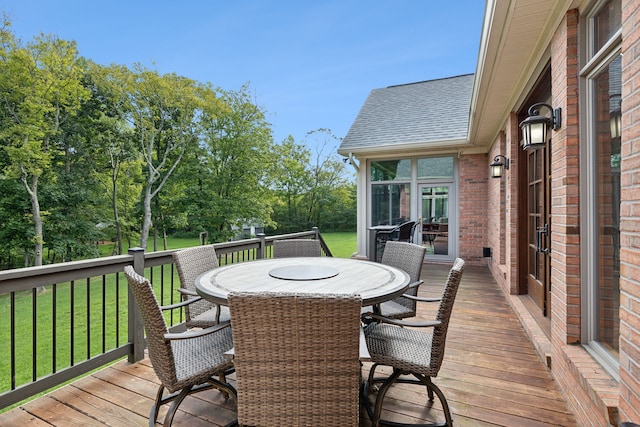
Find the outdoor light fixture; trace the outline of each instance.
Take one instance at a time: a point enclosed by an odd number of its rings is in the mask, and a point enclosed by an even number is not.
[[[611,138],[613,139],[617,138],[621,136],[621,114],[620,110],[618,110],[611,113],[610,124]]]
[[[560,129],[561,125],[561,108],[553,109],[550,105],[543,103],[536,103],[529,108],[528,113],[529,117],[522,121],[519,126],[521,127],[523,135],[523,141],[522,145],[524,150],[542,148],[547,142],[547,130],[550,125],[554,131]],[[539,107],[547,107],[551,112],[551,118],[546,117],[539,114]]]
[[[502,169],[509,170],[510,159],[502,155],[496,155],[493,160],[494,161],[490,164],[491,174],[491,178],[502,178]],[[500,158],[504,159],[504,162],[501,161]]]

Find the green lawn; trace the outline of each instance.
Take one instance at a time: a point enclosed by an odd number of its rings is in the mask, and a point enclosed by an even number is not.
[[[351,257],[351,255],[357,251],[356,232],[337,232],[335,233],[321,233],[323,238],[327,244],[334,257],[347,258]]]

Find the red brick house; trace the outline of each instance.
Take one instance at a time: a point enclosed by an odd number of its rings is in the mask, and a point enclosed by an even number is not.
[[[358,170],[358,255],[368,256],[371,226],[414,220],[420,223],[413,240],[427,246],[427,262],[448,262],[458,255],[471,263],[486,265],[508,298],[581,425],[607,426],[629,421],[640,423],[640,119],[640,0],[487,0],[476,73],[372,90],[339,150]],[[525,148],[522,124],[530,116],[545,116],[547,134],[542,144]],[[500,178],[490,176],[491,163],[502,163]]]

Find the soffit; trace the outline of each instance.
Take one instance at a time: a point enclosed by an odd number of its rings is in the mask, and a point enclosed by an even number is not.
[[[488,149],[502,128],[510,112],[517,109],[519,100],[530,84],[538,67],[548,54],[547,48],[555,31],[574,1],[572,0],[487,0],[476,73],[472,98],[469,132],[469,145],[478,148]]]

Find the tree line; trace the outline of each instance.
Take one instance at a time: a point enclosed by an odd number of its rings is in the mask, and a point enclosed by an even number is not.
[[[300,231],[317,225],[322,231],[350,231],[355,229],[355,185],[349,172],[334,152],[339,139],[323,128],[309,132],[304,141],[296,142],[291,136],[275,143],[265,109],[253,101],[249,85],[230,91],[172,73],[162,74],[140,64],[103,66],[79,55],[76,43],[43,33],[25,44],[12,33],[10,20],[4,14],[0,35],[0,268],[9,268],[100,256],[95,242],[114,241],[114,254],[122,254],[125,245],[146,247],[151,238],[156,249],[170,233],[193,237],[205,232],[213,243],[231,239],[244,224],[262,224],[269,233]]]

